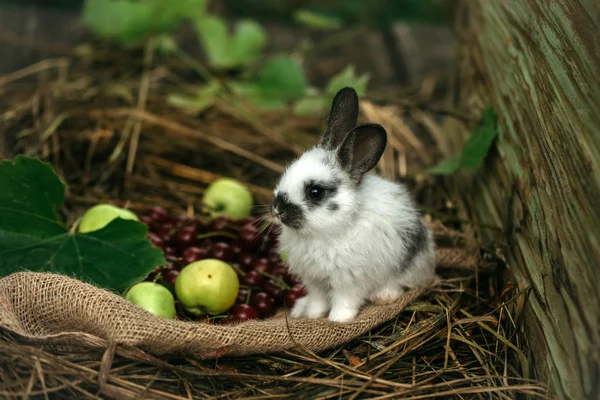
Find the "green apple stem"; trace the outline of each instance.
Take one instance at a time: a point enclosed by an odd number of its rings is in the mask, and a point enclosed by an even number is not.
[[[72,226],[69,231],[69,234],[73,234],[76,232],[79,225],[83,217],[81,216],[80,215],[74,222]]]

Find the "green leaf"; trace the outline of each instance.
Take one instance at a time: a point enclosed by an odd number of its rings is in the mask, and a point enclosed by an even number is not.
[[[235,94],[245,101],[250,103],[257,107],[264,109],[279,109],[283,108],[287,105],[287,101],[284,99],[275,95],[262,93],[259,85],[253,82],[245,82],[231,81],[229,86]],[[233,99],[231,101],[236,102]]]
[[[162,0],[146,0],[142,1],[120,0],[86,0],[83,6],[82,15],[84,23],[100,37],[106,39],[112,39],[123,45],[128,46],[136,44],[146,39],[151,35],[165,33],[178,27],[187,18],[197,19],[205,12],[206,0],[182,0],[175,3]]]
[[[299,116],[306,116],[318,114],[325,112],[330,105],[336,93],[341,89],[345,87],[350,87],[354,88],[359,96],[365,95],[367,91],[367,85],[370,77],[367,73],[360,76],[356,76],[354,65],[350,65],[330,79],[323,93],[304,97],[296,102],[294,109],[294,113]]]
[[[221,18],[214,16],[207,16],[199,19],[195,22],[196,32],[199,40],[204,48],[210,63],[213,68],[231,68],[250,64],[258,58],[266,45],[267,41],[267,36],[261,25],[254,21],[250,20],[242,20],[236,24],[234,34],[230,35],[226,22]]]
[[[471,169],[477,169],[487,154],[494,140],[498,134],[496,123],[496,115],[494,111],[491,107],[487,107],[483,112],[482,121],[473,134],[465,144],[462,151],[462,156],[461,165],[466,168]]]
[[[488,106],[484,109],[481,121],[471,136],[464,145],[460,155],[455,155],[431,168],[427,171],[433,174],[452,174],[462,168],[474,170],[478,168],[487,155],[491,146],[498,134],[497,125],[497,117],[493,108]]]
[[[200,41],[212,66],[217,68],[224,67],[229,67],[230,63],[229,56],[229,41],[227,27],[224,21],[220,18],[213,16],[207,16],[195,22],[195,27],[199,41]]]
[[[144,35],[148,30],[146,26],[149,22],[152,13],[151,9],[147,3],[135,3],[125,0],[87,0],[83,6],[83,21],[90,28],[100,37],[104,39],[114,39],[121,44],[128,45],[132,44],[142,39]]]
[[[301,64],[294,58],[287,56],[274,56],[267,61],[258,72],[257,77],[257,82],[258,88],[263,98],[272,98],[281,99],[287,101],[298,99],[303,96],[308,84]]]
[[[310,27],[318,29],[326,29],[331,30],[340,28],[342,24],[340,19],[323,15],[306,9],[302,9],[294,12],[294,19],[298,22]]]
[[[357,92],[358,96],[362,96],[366,94],[368,83],[370,79],[370,75],[366,73],[358,77],[355,72],[355,66],[350,65],[332,77],[329,81],[325,91],[328,94],[333,97],[339,90],[345,87],[352,87]]]
[[[19,271],[55,272],[71,276],[107,289],[122,293],[130,286],[144,279],[155,267],[166,263],[162,251],[154,247],[146,237],[148,228],[141,222],[117,218],[100,230],[84,234],[71,234],[58,217],[58,210],[64,201],[64,185],[48,164],[35,159],[18,155],[13,161],[5,160],[0,163],[0,254],[0,277]]]
[[[301,99],[296,102],[294,106],[294,114],[298,116],[313,116],[318,115],[327,108],[329,98],[324,96],[309,96]]]
[[[461,168],[461,159],[459,155],[454,155],[450,157],[450,158],[439,163],[435,166],[427,170],[429,173],[443,175],[450,175],[454,173]]]
[[[167,96],[167,103],[173,106],[183,109],[192,114],[197,114],[203,111],[213,105],[222,88],[222,86],[218,80],[215,79],[208,82],[204,85],[198,88],[196,97],[177,93],[173,93]]]
[[[261,25],[254,21],[248,20],[241,20],[236,26],[235,34],[229,44],[230,67],[243,65],[247,65],[253,62],[258,58],[265,47],[267,42],[267,36]]]

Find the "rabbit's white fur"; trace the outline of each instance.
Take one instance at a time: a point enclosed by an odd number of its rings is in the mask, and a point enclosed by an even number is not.
[[[291,312],[292,317],[320,318],[328,314],[330,321],[347,322],[355,318],[366,301],[385,303],[396,301],[407,287],[416,287],[435,276],[435,248],[432,234],[426,227],[405,186],[366,172],[373,168],[383,153],[387,138],[385,131],[380,125],[372,124],[355,127],[358,111],[358,97],[352,88],[343,88],[334,98],[327,127],[319,144],[302,155],[284,171],[274,191],[274,199],[271,211],[274,221],[281,223],[280,250],[287,253],[290,272],[298,277],[307,290],[307,295],[297,300]],[[315,191],[326,194],[318,195]]]
[[[401,296],[405,287],[414,287],[433,277],[435,262],[434,244],[431,234],[427,229],[426,247],[412,259],[411,265],[404,265],[410,250],[406,245],[407,240],[422,222],[405,187],[375,175],[365,175],[357,190],[349,178],[336,167],[335,154],[318,147],[306,152],[284,172],[274,194],[284,191],[295,204],[303,204],[303,183],[311,179],[342,179],[341,183],[333,200],[340,208],[334,213],[323,207],[307,212],[301,229],[293,229],[283,226],[280,237],[280,249],[286,252],[291,272],[299,277],[309,294],[297,301],[291,313],[292,318],[306,317],[313,318],[324,317],[329,310],[328,318],[333,321],[344,322],[353,320],[366,300],[381,303],[393,302]]]

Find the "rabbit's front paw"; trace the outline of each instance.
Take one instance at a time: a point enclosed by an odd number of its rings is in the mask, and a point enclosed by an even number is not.
[[[300,318],[304,316],[306,311],[307,305],[307,296],[297,299],[292,309],[290,314],[292,318]]]
[[[339,322],[350,322],[355,319],[359,312],[363,301],[361,297],[354,295],[346,289],[342,290],[337,290],[334,294],[332,300],[332,306],[328,318],[330,321]]]
[[[405,291],[399,286],[388,286],[381,289],[374,294],[370,297],[370,301],[374,304],[384,305],[385,304],[390,304],[396,302],[402,295]]]
[[[328,318],[330,321],[337,322],[351,322],[357,316],[358,312],[358,308],[354,308],[342,306],[343,307],[338,307],[332,308]]]
[[[326,298],[322,297],[314,297],[309,300],[306,311],[306,317],[314,319],[323,317],[326,315],[328,306]]]
[[[320,318],[326,315],[328,305],[326,297],[319,293],[311,293],[301,298],[297,299],[295,304],[291,312],[291,317],[294,318],[308,317],[309,318]]]

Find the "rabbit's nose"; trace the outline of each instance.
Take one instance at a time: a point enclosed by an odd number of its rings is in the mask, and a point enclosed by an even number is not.
[[[277,194],[273,201],[273,209],[276,214],[280,214],[283,212],[280,210],[284,210],[289,202],[289,201],[286,194],[278,193],[280,194]]]

